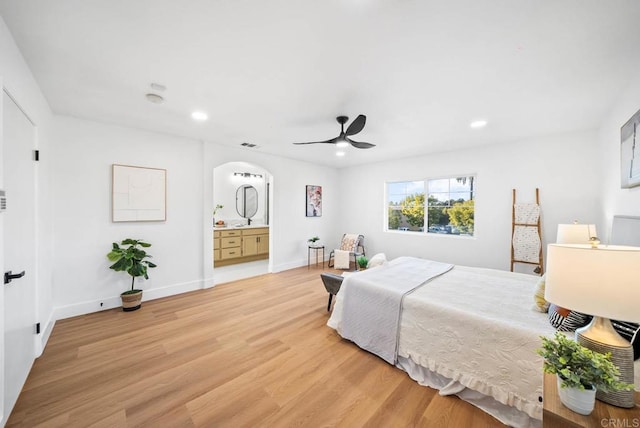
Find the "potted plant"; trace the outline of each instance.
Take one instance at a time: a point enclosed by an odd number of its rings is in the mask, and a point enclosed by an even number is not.
[[[310,238],[309,237],[308,242],[312,245],[310,246],[314,246],[317,245],[317,241],[318,241],[321,239],[317,236],[315,236]]]
[[[561,333],[557,332],[553,338],[542,337],[542,347],[536,352],[545,359],[543,367],[544,372],[557,375],[558,391],[561,402],[570,409],[582,415],[588,415],[592,412],[595,405],[596,389],[605,392],[610,392],[626,390],[632,390],[634,385],[619,381],[619,370],[612,362],[610,353],[602,354],[584,347]]]
[[[357,258],[357,262],[360,269],[360,270],[364,270],[366,269],[368,265],[368,261],[367,257],[363,256],[361,256]]]
[[[223,208],[224,206],[220,204],[217,204],[214,209],[213,212],[213,222],[215,228],[216,224],[215,216],[218,210]],[[224,222],[220,223],[223,224],[224,224]]]
[[[131,289],[121,293],[123,311],[133,311],[141,308],[142,290],[134,288],[136,277],[143,277],[148,280],[147,268],[156,268],[155,264],[145,259],[153,257],[144,250],[152,245],[137,239],[124,239],[120,244],[116,243],[112,243],[112,250],[107,254],[107,258],[114,263],[108,268],[118,271],[126,271],[132,278]]]

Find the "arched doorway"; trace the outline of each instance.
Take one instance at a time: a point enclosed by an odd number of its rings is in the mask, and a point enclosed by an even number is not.
[[[213,277],[216,284],[264,274],[272,271],[272,221],[272,207],[273,177],[264,167],[246,162],[234,161],[216,166],[213,171],[213,205],[215,214],[211,221],[213,242],[213,258],[208,261],[213,268]],[[247,211],[248,205],[255,209]]]

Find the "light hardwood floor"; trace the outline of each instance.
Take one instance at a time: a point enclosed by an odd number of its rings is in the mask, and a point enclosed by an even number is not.
[[[319,276],[323,269],[306,267],[219,285],[213,288],[147,302],[138,311],[126,313],[116,309],[58,321],[43,355],[36,362],[6,426],[81,427],[292,427],[412,427],[498,427],[504,425],[457,397],[442,397],[434,390],[418,385],[403,372],[339,337],[336,332],[325,325],[329,315],[326,310],[327,296]]]

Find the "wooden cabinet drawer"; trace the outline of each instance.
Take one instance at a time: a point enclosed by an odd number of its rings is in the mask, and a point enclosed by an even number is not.
[[[213,243],[214,249],[220,249],[221,247],[221,238],[214,238]]]
[[[222,238],[229,237],[237,237],[241,236],[242,232],[241,230],[223,230],[225,231],[220,231],[221,235]]]
[[[236,247],[232,248],[224,248],[220,250],[220,256],[221,260],[229,259],[232,258],[241,257],[242,253],[240,247]]]
[[[241,241],[242,241],[241,237],[224,237],[222,238],[221,239],[221,244],[220,248],[225,249],[223,248],[240,247],[241,245]]]
[[[221,236],[221,231],[214,231],[214,238],[220,238]]]
[[[269,232],[269,228],[264,227],[266,228],[260,228],[244,229],[242,232],[243,236],[248,236],[257,235],[268,234]]]

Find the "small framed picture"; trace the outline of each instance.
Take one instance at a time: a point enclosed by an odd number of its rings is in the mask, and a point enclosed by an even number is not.
[[[322,187],[315,185],[306,185],[306,217],[321,217],[322,213]]]
[[[640,186],[640,134],[640,109],[622,126],[621,131],[621,188],[628,188]]]

